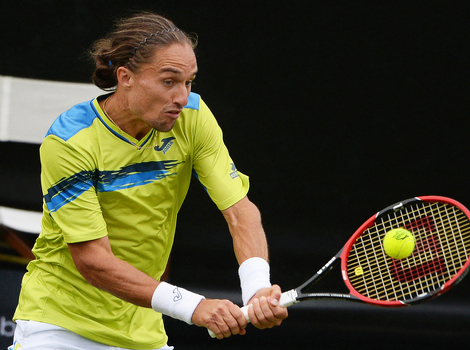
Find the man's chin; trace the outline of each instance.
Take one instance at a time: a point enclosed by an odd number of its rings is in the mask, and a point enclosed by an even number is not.
[[[174,126],[176,121],[172,121],[171,123],[161,124],[152,128],[156,129],[159,132],[168,132],[172,130]]]

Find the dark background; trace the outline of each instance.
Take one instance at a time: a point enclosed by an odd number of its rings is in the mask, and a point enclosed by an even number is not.
[[[239,170],[250,175],[251,187],[249,198],[260,207],[271,250],[272,281],[281,284],[284,289],[295,287],[335,254],[360,224],[376,212],[391,204],[413,196],[434,194],[451,197],[470,206],[468,154],[469,67],[470,39],[469,11],[465,1],[264,1],[7,1],[0,8],[0,75],[75,82],[90,82],[93,67],[85,55],[92,42],[107,33],[116,18],[141,10],[151,10],[167,16],[186,32],[196,32],[200,38],[197,52],[199,72],[193,91],[202,95],[223,128],[226,143]],[[170,275],[173,282],[194,288],[238,291],[237,266],[224,220],[199,185],[194,182],[180,216]],[[402,312],[341,309],[341,317],[335,320],[327,304],[324,314],[313,306],[294,309],[284,327],[235,342],[235,347],[260,346],[260,339],[280,335],[298,345],[292,332],[296,331],[313,339],[329,337],[333,343],[322,348],[342,346],[337,334],[351,323],[362,329],[353,329],[343,339],[367,340],[370,334],[384,334],[397,324],[391,314],[411,322],[394,332],[404,339],[426,339],[414,337],[428,328],[419,326],[424,319],[433,324],[429,309],[443,302],[467,302],[468,283],[464,282],[446,296],[401,317]],[[11,184],[0,190],[0,204],[33,209],[41,207],[37,146],[2,142],[0,180]],[[449,312],[435,317],[440,329],[451,330],[463,322],[470,326],[470,315],[458,316]],[[318,333],[311,332],[319,326],[320,320],[329,327],[330,333],[320,326]],[[463,330],[459,336],[469,341],[469,333]],[[182,326],[169,320],[172,331]],[[381,327],[376,318],[389,321]],[[175,339],[186,339],[176,331]]]

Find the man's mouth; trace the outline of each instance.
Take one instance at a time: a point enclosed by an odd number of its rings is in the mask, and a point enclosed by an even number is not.
[[[166,112],[171,118],[176,119],[177,119],[182,111],[181,109],[171,109],[173,110],[169,110]]]

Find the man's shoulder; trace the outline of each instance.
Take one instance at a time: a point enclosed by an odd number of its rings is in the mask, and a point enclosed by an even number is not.
[[[79,103],[63,113],[54,121],[47,133],[46,136],[53,135],[65,141],[67,141],[82,130],[90,127],[98,116],[98,115],[93,105],[93,100]]]
[[[201,98],[199,94],[192,92],[191,92],[188,98],[188,104],[183,108],[195,110],[199,111],[201,100]]]

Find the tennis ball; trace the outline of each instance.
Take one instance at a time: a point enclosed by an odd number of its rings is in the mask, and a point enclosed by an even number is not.
[[[395,259],[402,259],[406,258],[412,254],[415,247],[415,238],[411,232],[403,228],[397,228],[389,231],[385,236],[383,242],[383,246],[386,254]]]

